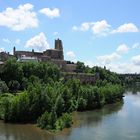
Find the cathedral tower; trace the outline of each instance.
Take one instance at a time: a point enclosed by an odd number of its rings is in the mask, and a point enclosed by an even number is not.
[[[59,38],[56,40],[55,41],[55,49],[63,51],[63,47],[62,42]]]
[[[63,60],[64,60],[63,48],[62,41],[58,38],[59,39],[55,40],[55,49],[58,50],[59,50],[59,58]]]

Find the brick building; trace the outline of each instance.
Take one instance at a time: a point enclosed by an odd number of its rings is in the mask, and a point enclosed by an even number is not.
[[[72,72],[76,70],[76,64],[70,64],[66,62],[68,61],[64,60],[63,47],[62,41],[60,39],[56,39],[58,40],[55,40],[55,45],[54,49],[48,49],[42,52],[35,52],[34,50],[30,51],[22,51],[16,50],[15,46],[13,49],[13,55],[8,54],[10,53],[2,52],[0,54],[0,61],[3,62],[7,60],[8,58],[13,56],[17,58],[17,60],[22,62],[29,61],[37,61],[50,62],[54,63],[59,66],[62,71]]]

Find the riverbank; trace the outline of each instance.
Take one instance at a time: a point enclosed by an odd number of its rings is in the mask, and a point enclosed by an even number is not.
[[[139,116],[138,114],[140,113],[139,106],[134,103],[139,102],[140,102],[140,97],[139,95],[130,93],[129,89],[129,94],[125,93],[124,102],[124,103],[119,102],[115,104],[107,105],[106,105],[101,109],[95,109],[94,111],[78,112],[74,112],[74,115],[78,122],[78,124],[69,129],[65,129],[61,132],[55,134],[49,133],[45,130],[43,130],[39,128],[34,125],[27,124],[23,125],[16,124],[2,123],[0,121],[0,137],[4,140],[16,140],[16,139],[20,140],[24,139],[29,140],[40,140],[38,139],[45,140],[77,140],[77,139],[84,140],[86,139],[91,140],[95,139],[105,140],[112,139],[116,140],[121,139],[126,140],[130,139],[137,140],[140,138],[139,132],[140,128],[139,121]]]
[[[34,63],[30,62],[24,63],[20,63],[13,59],[14,60],[9,60],[5,63],[3,71],[0,74],[1,79],[0,82],[0,114],[0,118],[4,120],[4,122],[17,123],[36,123],[40,128],[45,129],[51,131],[60,131],[66,128],[71,127],[72,123],[72,118],[71,113],[74,111],[79,111],[94,110],[102,107],[107,104],[111,104],[116,102],[122,99],[123,95],[123,88],[120,84],[120,81],[116,73],[111,72],[103,68],[97,67],[89,68],[82,73],[94,74],[98,72],[98,77],[100,74],[100,78],[93,84],[83,84],[77,79],[66,79],[60,75],[60,69],[55,65],[48,63],[38,62],[40,63]],[[5,94],[9,92],[11,94]]]
[[[94,110],[102,107],[107,104],[111,104],[117,102],[121,100],[123,96],[123,88],[119,85],[115,85],[109,84],[100,87],[87,85],[88,86],[83,86],[76,80],[72,81],[70,81],[66,84],[58,83],[58,82],[52,85],[46,85],[45,87],[40,84],[37,83],[36,87],[32,85],[28,90],[16,95],[6,94],[1,95],[0,101],[1,113],[0,115],[2,120],[3,118],[5,122],[20,123],[37,122],[37,125],[43,129],[53,132],[61,131],[65,128],[67,128],[71,127],[72,123],[72,119],[71,112],[75,111],[75,110],[79,111]]]

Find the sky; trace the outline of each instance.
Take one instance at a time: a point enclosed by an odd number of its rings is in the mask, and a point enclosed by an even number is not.
[[[69,60],[74,62],[81,61],[90,66],[99,66],[103,67],[106,66],[106,68],[118,73],[140,73],[140,15],[139,17],[140,9],[140,0],[29,0],[0,0],[0,52],[3,51],[13,53],[13,47],[15,46],[17,50],[25,50],[30,51],[33,49],[41,52],[47,50],[45,49],[54,48],[54,40],[59,38],[63,41],[64,56],[66,60]]]

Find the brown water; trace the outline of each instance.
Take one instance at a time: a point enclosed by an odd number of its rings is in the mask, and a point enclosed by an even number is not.
[[[47,133],[45,130],[41,130],[35,126],[29,124],[25,125],[5,124],[1,121],[0,122],[0,140],[140,140],[140,108],[140,92],[135,90],[135,92],[134,92],[130,90],[125,93],[124,102],[122,103],[118,103],[113,105],[109,105],[100,110],[91,111],[78,113],[74,113],[74,118],[78,121],[77,125],[73,126],[73,128],[67,130],[67,129],[60,133],[54,135],[54,134]]]

